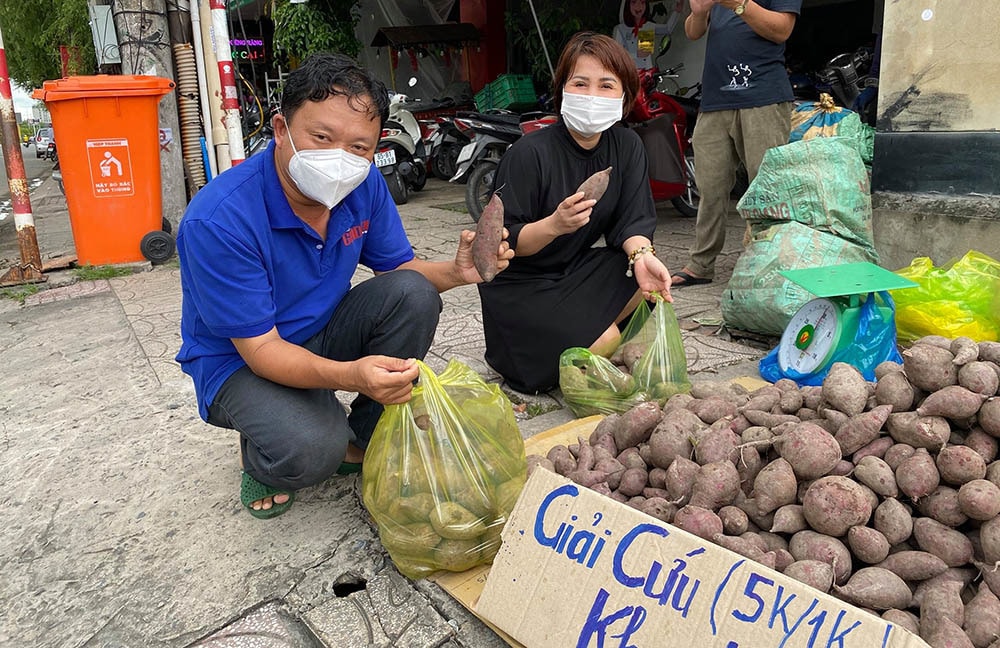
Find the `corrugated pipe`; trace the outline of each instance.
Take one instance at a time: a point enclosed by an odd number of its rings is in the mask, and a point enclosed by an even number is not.
[[[173,47],[177,76],[178,107],[181,135],[182,154],[189,171],[195,190],[199,189],[207,183],[200,143],[202,132],[202,123],[199,108],[199,90],[195,54],[192,45],[187,43],[175,43]]]

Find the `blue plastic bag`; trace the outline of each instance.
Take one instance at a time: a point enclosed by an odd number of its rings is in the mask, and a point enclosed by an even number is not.
[[[788,378],[794,381],[800,386],[820,386],[834,362],[842,362],[852,365],[860,371],[866,380],[872,382],[876,380],[874,370],[877,365],[886,360],[902,364],[902,359],[897,346],[895,319],[895,307],[889,292],[881,291],[877,295],[882,304],[889,309],[890,314],[887,319],[878,305],[875,293],[870,293],[862,306],[857,329],[853,342],[835,353],[827,364],[815,373],[801,374],[791,369],[785,371],[781,369],[778,360],[779,345],[759,361],[759,372],[764,379],[772,383],[782,378]]]

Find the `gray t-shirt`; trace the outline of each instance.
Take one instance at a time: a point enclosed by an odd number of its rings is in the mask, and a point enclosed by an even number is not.
[[[794,100],[784,61],[785,46],[766,39],[756,34],[744,20],[729,9],[716,5],[711,9],[706,50],[706,59],[703,73],[701,111],[712,111],[756,107]],[[756,4],[771,10],[799,14],[803,0],[755,0]]]

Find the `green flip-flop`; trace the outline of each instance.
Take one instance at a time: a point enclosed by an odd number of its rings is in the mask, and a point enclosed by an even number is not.
[[[285,513],[291,507],[295,497],[295,492],[269,486],[258,481],[244,471],[241,480],[240,496],[241,502],[251,515],[260,519],[269,519]],[[252,503],[268,497],[272,497],[278,494],[289,494],[289,500],[279,504],[274,502],[269,509],[252,509]]]

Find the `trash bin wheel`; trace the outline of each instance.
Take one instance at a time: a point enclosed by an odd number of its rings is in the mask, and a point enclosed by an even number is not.
[[[157,230],[146,233],[140,242],[140,250],[144,257],[152,263],[157,264],[162,263],[170,259],[173,255],[175,251],[175,243],[172,235],[161,230]]]

